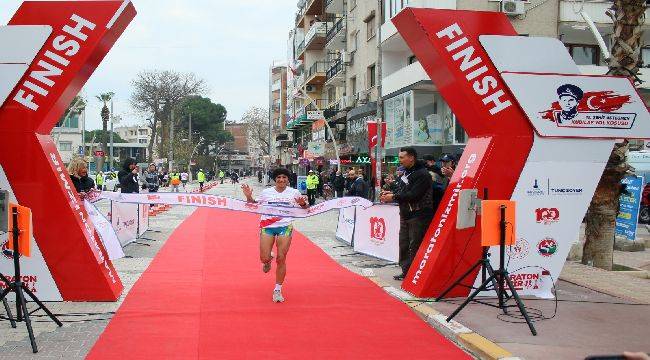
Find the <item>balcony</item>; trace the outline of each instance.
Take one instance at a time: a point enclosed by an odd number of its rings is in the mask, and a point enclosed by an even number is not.
[[[325,7],[325,12],[329,14],[343,14],[345,10],[344,5],[344,0],[326,0]]]
[[[298,3],[299,10],[296,16],[296,27],[303,27],[304,23],[305,15],[321,15],[323,11],[323,2],[326,0],[300,0]]]
[[[612,20],[606,13],[607,10],[612,7],[613,2],[610,0],[588,0],[585,1],[582,9],[589,15],[596,24],[612,24]],[[560,3],[560,7],[559,22],[579,22],[584,23],[584,20],[579,13],[576,13],[574,9],[580,8],[582,1],[574,0],[562,0]],[[650,15],[650,11],[646,10],[645,14],[646,18]]]
[[[321,22],[315,22],[310,28],[305,37],[305,46],[306,50],[321,50],[325,48],[326,37],[328,25],[331,26],[331,23]]]
[[[305,41],[303,40],[298,46],[296,49],[296,58],[299,60],[304,60],[305,45]]]
[[[309,111],[313,112],[317,111],[321,111],[327,108],[328,104],[328,100],[326,99],[314,99],[313,101],[307,100],[306,99],[307,106],[306,104],[305,109],[308,113]]]
[[[326,85],[331,86],[345,86],[345,73],[344,69],[345,67],[340,57],[331,63],[331,67],[327,70],[326,77]]]
[[[327,31],[326,38],[326,43],[325,47],[329,50],[345,50],[346,46],[346,18],[342,17],[337,20]]]
[[[321,85],[325,83],[328,67],[329,69],[329,62],[319,61],[311,65],[307,73],[306,81],[306,85]]]

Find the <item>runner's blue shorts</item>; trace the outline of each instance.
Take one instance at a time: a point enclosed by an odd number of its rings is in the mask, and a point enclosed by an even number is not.
[[[272,236],[280,236],[284,237],[291,236],[292,234],[292,225],[288,225],[288,226],[266,228],[261,229],[262,234],[264,234]]]

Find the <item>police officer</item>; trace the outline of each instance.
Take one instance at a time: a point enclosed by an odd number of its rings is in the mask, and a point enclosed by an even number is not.
[[[313,170],[310,170],[307,177],[306,181],[309,205],[314,205],[316,200],[317,190],[319,182],[319,178],[315,173]]]

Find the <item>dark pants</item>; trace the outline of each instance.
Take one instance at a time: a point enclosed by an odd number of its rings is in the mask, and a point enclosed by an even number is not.
[[[336,189],[336,197],[339,198],[343,197],[344,193],[344,189],[342,188],[338,189]]]
[[[399,264],[402,269],[403,274],[406,275],[419,249],[425,234],[428,229],[433,216],[422,216],[406,220],[402,219],[400,220],[399,241]]]
[[[203,188],[204,182],[199,182],[200,188],[201,193],[203,190]]]
[[[316,201],[317,189],[308,189],[307,191],[308,195],[308,199],[309,205],[314,205]]]

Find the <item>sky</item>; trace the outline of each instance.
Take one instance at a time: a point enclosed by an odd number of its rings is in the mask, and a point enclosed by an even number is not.
[[[132,81],[139,71],[156,69],[192,72],[206,81],[209,89],[207,95],[213,102],[222,104],[228,110],[228,120],[238,121],[250,106],[269,107],[269,68],[273,61],[286,61],[288,32],[292,28],[298,0],[132,0],[138,13],[133,21],[86,84],[82,92],[88,101],[86,117],[88,130],[101,128],[100,110],[102,106],[94,95],[111,91],[115,93],[114,114],[123,118],[119,126],[144,124],[146,116],[135,113],[129,103]],[[0,0],[0,24],[5,25],[23,1],[14,0]]]

